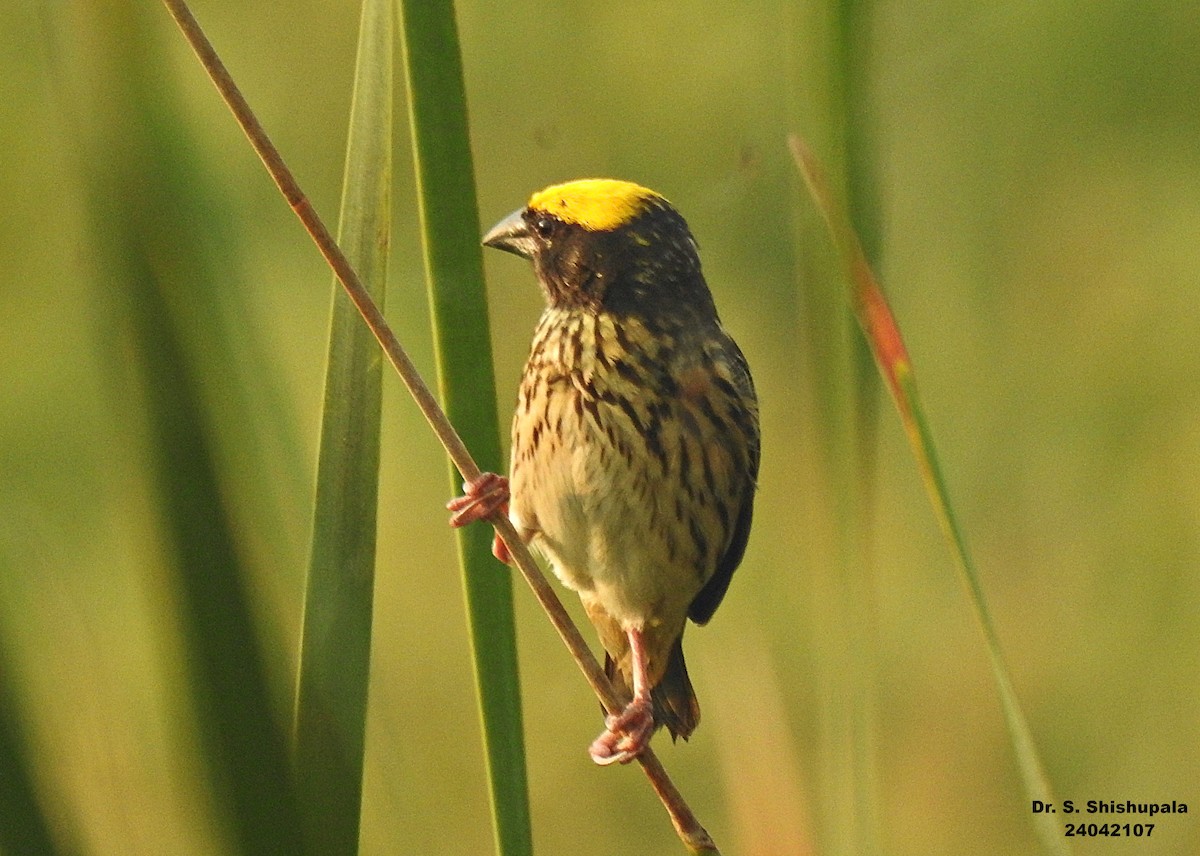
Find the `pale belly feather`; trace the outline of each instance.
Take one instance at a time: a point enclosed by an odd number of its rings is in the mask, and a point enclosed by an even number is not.
[[[741,437],[731,434],[735,421],[713,396],[716,373],[731,371],[723,360],[704,350],[704,339],[687,346],[675,338],[670,362],[674,388],[670,396],[619,398],[631,391],[613,365],[616,358],[598,359],[597,349],[618,339],[614,318],[549,309],[543,316],[523,381],[514,423],[510,516],[517,530],[549,559],[563,584],[580,593],[590,611],[596,605],[627,629],[651,624],[682,630],[690,604],[711,577],[731,538],[731,527],[749,484],[749,448]],[[653,341],[634,318],[623,322],[634,341]],[[645,364],[661,364],[665,357],[657,352],[645,356]]]
[[[655,623],[682,624],[688,604],[704,583],[691,555],[679,556],[672,562],[665,542],[669,534],[660,523],[675,515],[675,495],[670,484],[652,483],[638,475],[594,423],[571,410],[563,414],[565,434],[585,439],[568,448],[556,442],[543,442],[536,457],[513,466],[510,516],[515,526],[531,534],[533,544],[546,555],[563,584],[598,603],[625,627],[645,627],[652,615]],[[635,449],[640,441],[630,436],[621,437],[623,427],[613,428],[620,439]]]

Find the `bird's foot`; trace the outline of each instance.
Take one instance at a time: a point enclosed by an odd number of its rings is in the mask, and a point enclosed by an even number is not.
[[[506,510],[510,496],[509,481],[506,477],[486,471],[474,480],[463,483],[464,495],[450,500],[447,504],[447,509],[452,512],[449,523],[456,528],[490,517],[496,512]],[[492,551],[496,558],[504,564],[511,563],[511,554],[502,539],[497,534],[493,541]]]
[[[508,478],[486,471],[474,479],[463,484],[464,495],[450,500],[445,507],[452,512],[450,526],[457,528],[489,517],[495,512],[505,507],[510,497]]]
[[[606,717],[606,730],[590,745],[589,754],[595,763],[606,766],[615,763],[626,764],[632,761],[645,750],[648,745],[654,729],[653,709],[649,699],[635,699],[621,713]]]

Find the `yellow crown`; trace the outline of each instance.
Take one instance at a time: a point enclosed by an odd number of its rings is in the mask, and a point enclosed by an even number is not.
[[[590,231],[603,231],[617,228],[629,222],[655,204],[667,202],[660,194],[632,182],[610,179],[584,179],[551,186],[532,195],[527,205],[531,209],[551,215],[565,222],[578,225]]]

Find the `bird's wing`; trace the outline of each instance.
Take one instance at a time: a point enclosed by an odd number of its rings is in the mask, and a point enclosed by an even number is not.
[[[736,434],[732,441],[744,445],[748,465],[737,517],[727,547],[718,562],[715,572],[691,603],[688,614],[697,624],[705,624],[712,617],[727,591],[734,572],[740,563],[746,548],[752,521],[753,503],[760,458],[760,436],[757,399],[746,360],[735,342],[722,332],[720,347],[712,350],[709,354],[715,362],[727,369],[731,386],[738,399],[737,406],[730,409],[739,416],[732,427]]]

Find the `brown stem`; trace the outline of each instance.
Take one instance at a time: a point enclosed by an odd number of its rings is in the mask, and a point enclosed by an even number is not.
[[[279,189],[308,232],[368,326],[463,478],[469,481],[478,477],[481,471],[339,247],[309,201],[251,109],[184,0],[162,0],[166,6]],[[623,706],[586,643],[505,514],[497,512],[488,519],[506,543],[516,565],[608,713],[619,713]],[[638,758],[652,786],[666,808],[683,843],[694,853],[719,853],[714,843],[696,818],[651,749],[647,748]]]

